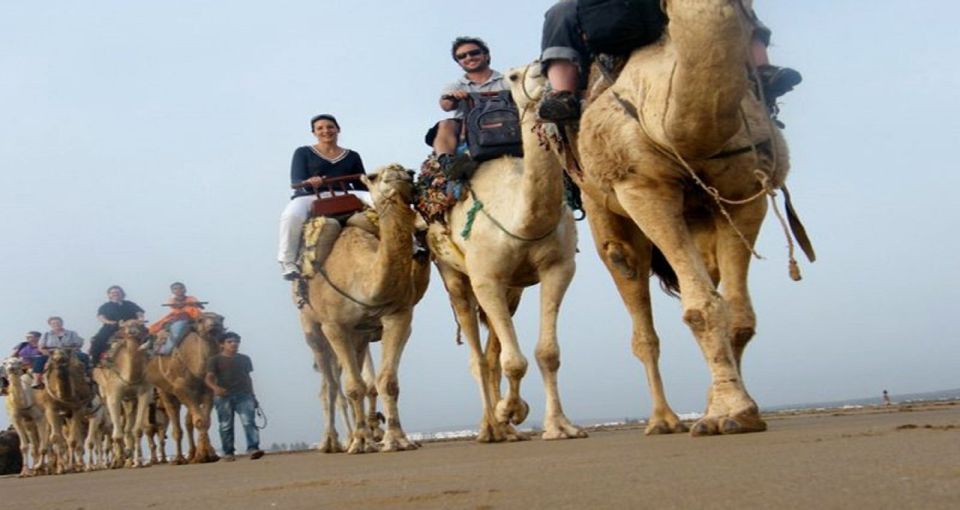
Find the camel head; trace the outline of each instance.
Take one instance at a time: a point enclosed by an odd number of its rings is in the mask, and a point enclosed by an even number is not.
[[[405,204],[412,204],[414,196],[413,171],[406,169],[401,165],[395,163],[380,167],[371,175],[361,176],[361,179],[369,189],[374,202],[379,210],[382,202],[386,200],[390,200],[399,194]]]
[[[4,362],[0,363],[0,384],[5,386],[9,381],[12,376],[18,378],[26,373],[26,369],[22,360],[18,357],[10,357],[2,361]]]
[[[118,323],[118,331],[117,335],[123,338],[142,339],[146,336],[148,331],[143,320],[135,319],[131,320],[123,320]]]
[[[527,65],[511,69],[505,74],[509,81],[512,96],[520,112],[523,112],[537,103],[544,92],[546,82],[541,70],[541,65],[539,61],[535,61]]]
[[[224,317],[218,314],[210,312],[205,312],[195,321],[195,328],[200,335],[205,338],[216,339],[224,332]]]

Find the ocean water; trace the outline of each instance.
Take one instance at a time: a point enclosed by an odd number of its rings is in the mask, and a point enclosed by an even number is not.
[[[874,397],[844,400],[820,402],[812,402],[765,407],[761,410],[766,413],[777,412],[811,411],[833,409],[855,409],[880,406],[884,405],[882,394]],[[960,400],[960,389],[951,389],[932,392],[901,394],[889,394],[892,404],[928,402]],[[475,437],[479,433],[476,429],[458,428],[454,430],[442,430],[430,432],[417,432],[407,433],[410,439],[416,441],[444,440]],[[631,424],[644,423],[646,418],[627,418],[618,420],[612,419],[594,419],[578,420],[577,424],[581,426],[617,426]],[[682,420],[695,420],[704,415],[699,412],[677,413]],[[519,429],[528,433],[538,431],[536,427]]]

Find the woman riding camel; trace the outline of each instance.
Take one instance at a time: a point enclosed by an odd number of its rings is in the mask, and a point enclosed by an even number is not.
[[[145,311],[134,302],[125,300],[125,292],[119,285],[113,285],[107,289],[108,302],[100,306],[97,313],[97,320],[102,323],[100,330],[91,338],[90,359],[94,365],[99,364],[101,355],[107,350],[109,340],[119,329],[118,325],[120,321],[137,319],[143,320]]]
[[[310,122],[312,132],[317,140],[317,144],[299,147],[294,153],[291,168],[291,184],[308,183],[305,187],[297,189],[281,215],[278,259],[281,265],[283,277],[289,281],[299,277],[297,259],[303,225],[309,217],[314,197],[327,178],[365,173],[360,156],[357,152],[338,146],[340,127],[334,116],[323,113],[312,118]],[[323,246],[329,251],[339,234],[340,224],[330,218],[323,227],[318,245],[318,253]],[[361,181],[357,180],[346,184],[348,190],[366,204],[371,204],[369,193]]]
[[[89,357],[80,350],[85,340],[74,331],[65,329],[63,325],[63,318],[56,316],[51,316],[47,322],[51,329],[43,334],[38,344],[41,355],[34,358],[32,367],[35,379],[34,388],[43,388],[43,374],[47,361],[54,350],[62,349],[73,350],[80,361],[84,363],[85,369],[88,373],[91,367]]]

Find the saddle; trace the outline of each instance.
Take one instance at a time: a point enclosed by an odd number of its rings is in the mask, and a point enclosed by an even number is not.
[[[321,216],[335,218],[347,217],[364,209],[364,204],[355,196],[349,193],[347,185],[358,180],[360,176],[357,174],[325,179],[324,184],[316,190],[317,198],[312,205],[311,212],[314,217]]]

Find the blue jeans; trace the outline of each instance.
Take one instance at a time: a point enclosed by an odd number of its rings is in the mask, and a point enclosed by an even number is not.
[[[177,320],[166,325],[166,328],[169,334],[166,341],[158,351],[158,354],[165,355],[169,355],[172,351],[180,342],[188,331],[189,330],[190,320]]]
[[[235,454],[234,439],[234,413],[238,414],[244,430],[248,452],[259,449],[259,432],[255,425],[255,412],[256,406],[254,396],[249,394],[236,394],[220,397],[215,397],[214,404],[217,412],[222,449],[225,455],[231,455]]]

